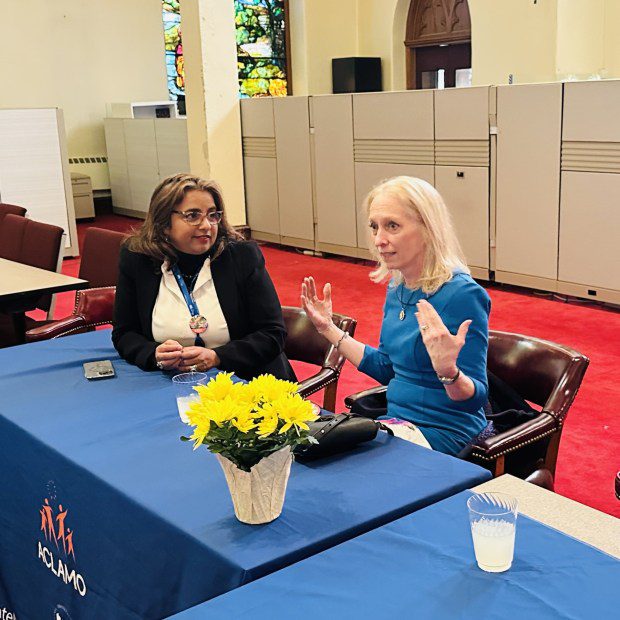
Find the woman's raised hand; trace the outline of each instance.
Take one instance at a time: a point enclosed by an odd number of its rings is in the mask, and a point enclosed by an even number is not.
[[[420,328],[420,332],[435,371],[439,376],[452,377],[457,373],[457,359],[460,352],[465,343],[467,333],[472,321],[467,319],[459,327],[456,335],[451,334],[432,305],[427,300],[420,300],[417,305],[416,317]]]
[[[323,300],[318,298],[314,278],[311,276],[304,278],[301,287],[301,305],[317,330],[317,331],[322,332],[328,329],[333,322],[332,317],[331,285],[327,282],[323,289]]]

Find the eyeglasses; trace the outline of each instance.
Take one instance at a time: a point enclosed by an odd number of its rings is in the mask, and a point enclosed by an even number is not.
[[[223,215],[223,211],[210,211],[206,213],[199,210],[179,211],[174,209],[173,213],[179,214],[188,225],[197,226],[201,225],[205,218],[212,224],[217,224],[221,222]]]

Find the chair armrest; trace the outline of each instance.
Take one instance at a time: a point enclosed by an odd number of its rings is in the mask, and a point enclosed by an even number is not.
[[[473,444],[471,454],[481,460],[490,461],[515,450],[527,444],[531,444],[552,434],[560,428],[553,416],[546,412],[541,412],[537,417],[513,428]]]
[[[573,359],[562,380],[558,383],[546,402],[543,409],[556,419],[561,426],[582,382],[584,376],[589,364],[589,359],[582,355],[576,355]]]
[[[78,315],[70,315],[70,316],[48,324],[34,328],[26,332],[26,342],[34,342],[56,338],[69,333],[73,333],[77,330],[87,328],[89,324],[84,316]]]
[[[30,342],[59,337],[87,328],[111,323],[113,316],[113,311],[115,295],[115,286],[85,289],[77,293],[75,306],[72,314],[67,317],[33,329],[26,332],[26,342]]]
[[[301,396],[306,397],[322,389],[331,383],[337,380],[339,376],[338,372],[331,368],[322,368],[318,373],[298,383],[300,386],[298,392]]]
[[[352,394],[346,397],[344,401],[346,407],[349,409],[352,407],[355,401],[361,398],[372,395],[379,395],[387,392],[387,386],[376,386],[371,388]]]

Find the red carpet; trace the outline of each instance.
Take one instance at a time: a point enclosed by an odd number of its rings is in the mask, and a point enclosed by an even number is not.
[[[567,303],[539,297],[490,288],[489,293],[492,299],[491,328],[516,332],[548,339],[571,346],[588,356],[591,362],[578,396],[569,413],[560,448],[556,480],[556,491],[560,494],[608,513],[620,517],[620,502],[615,498],[613,485],[615,473],[620,469],[620,433],[617,413],[620,409],[620,382],[617,377],[620,360],[617,342],[620,331],[620,314],[587,304]],[[355,317],[358,321],[357,338],[370,344],[377,344],[385,288],[372,283],[368,278],[370,267],[345,259],[325,259],[303,255],[295,251],[265,246],[263,252],[283,305],[299,305],[299,286],[303,276],[312,275],[322,284],[328,280],[333,286],[334,310]],[[346,364],[339,383],[339,408],[343,409],[342,400],[344,396],[373,385],[373,381]],[[118,216],[102,216],[97,218],[97,226],[127,231],[137,220]],[[60,317],[70,314],[73,304],[73,293],[59,294],[55,316]],[[79,260],[70,258],[64,262],[63,272],[72,275],[78,274]],[[78,225],[81,238],[87,224]],[[304,370],[297,365],[298,374],[303,378]]]

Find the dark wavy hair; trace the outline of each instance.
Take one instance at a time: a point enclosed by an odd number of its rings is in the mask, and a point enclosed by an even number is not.
[[[130,251],[144,254],[158,261],[168,260],[171,265],[177,262],[177,253],[174,247],[170,242],[165,232],[171,225],[172,213],[184,199],[187,193],[191,191],[201,191],[208,192],[213,199],[218,211],[222,211],[222,218],[219,224],[217,236],[213,245],[212,258],[216,258],[229,242],[244,239],[228,222],[221,188],[215,181],[203,179],[194,175],[182,173],[170,176],[163,180],[155,189],[151,198],[148,212],[144,223],[127,239],[126,244]]]

